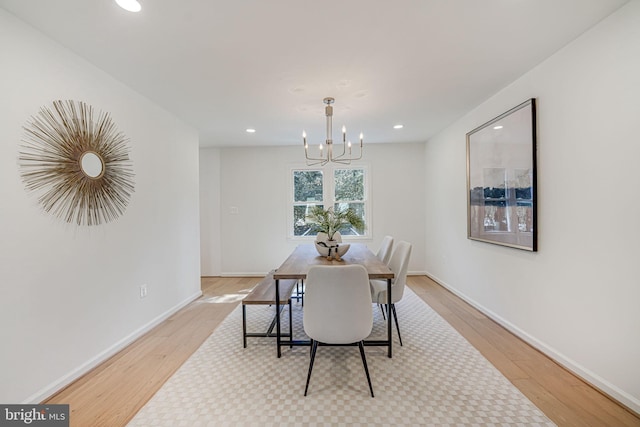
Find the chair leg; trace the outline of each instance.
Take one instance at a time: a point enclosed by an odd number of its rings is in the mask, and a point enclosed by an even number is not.
[[[391,304],[391,307],[397,331],[400,344],[402,347],[402,341],[400,333],[397,315],[395,307],[395,304]]]
[[[306,384],[305,389],[304,396],[307,396],[307,393],[309,385],[311,375],[314,361],[317,348],[318,344],[318,341],[314,340],[312,340],[311,347],[311,354],[309,368]]]
[[[381,312],[382,312],[383,319],[386,320],[386,317],[385,312],[383,308],[382,304],[378,304],[378,308],[379,307]]]
[[[358,343],[362,360],[367,379],[372,399],[374,396],[374,394],[370,377],[367,364],[364,350],[363,341],[361,341]]]

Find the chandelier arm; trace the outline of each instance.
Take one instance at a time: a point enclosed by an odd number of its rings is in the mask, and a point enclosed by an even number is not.
[[[343,159],[345,160],[334,159],[333,162],[336,163],[340,164],[349,165],[351,164],[352,159]]]
[[[358,160],[362,158],[363,148],[362,150],[362,145],[360,145],[359,156],[357,157],[352,157],[352,153],[350,151],[349,153],[349,157],[348,157],[343,160]],[[339,160],[343,158],[345,156],[346,152],[346,146],[342,153],[340,156],[334,157],[335,160]]]
[[[313,166],[318,165],[323,166],[328,163],[328,160],[324,159],[321,160],[317,159],[317,161],[309,162],[307,159],[306,165],[309,166]],[[316,160],[315,158],[314,160]]]
[[[359,160],[362,158],[362,155],[358,156],[360,157],[354,157],[340,158],[342,157],[335,158],[335,157],[331,160],[332,162],[341,163],[354,161]]]
[[[305,153],[305,157],[307,161],[307,165],[312,165],[308,163],[311,161],[316,162],[312,164],[318,164],[321,162],[325,162],[322,164],[326,164],[329,160],[329,156],[328,156],[318,157],[309,156],[308,151],[308,145],[306,139],[306,133],[303,132],[303,138]]]
[[[344,157],[346,154],[347,143],[346,136],[346,129],[344,125],[342,128],[342,134],[343,150],[341,154],[335,157],[337,159]]]
[[[319,157],[317,158],[313,157],[305,156],[307,161],[322,161],[327,162],[331,159],[324,157]]]
[[[344,157],[346,153],[346,143],[344,141],[344,136],[343,139],[343,150],[342,154],[338,155],[339,156],[333,157],[337,159],[338,158]]]

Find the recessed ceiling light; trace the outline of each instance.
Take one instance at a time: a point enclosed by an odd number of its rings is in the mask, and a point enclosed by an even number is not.
[[[128,11],[133,12],[138,12],[141,10],[141,6],[139,2],[136,0],[115,0],[118,5],[122,8]]]
[[[251,128],[247,128],[246,131],[248,133],[255,133],[256,131],[255,129]]]
[[[493,129],[496,130],[502,129],[504,127],[501,125],[496,125],[498,126],[494,126]]]
[[[402,129],[403,127],[403,125],[401,124],[397,124],[392,127],[395,129]]]

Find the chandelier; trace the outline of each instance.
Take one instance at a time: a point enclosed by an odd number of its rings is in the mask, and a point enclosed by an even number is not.
[[[333,150],[332,128],[333,104],[335,100],[331,97],[326,97],[323,101],[326,105],[325,109],[326,121],[326,142],[319,144],[319,157],[314,157],[309,155],[309,147],[306,138],[306,132],[303,130],[303,140],[307,165],[319,165],[323,166],[330,162],[345,164],[350,164],[351,161],[362,159],[363,139],[363,134],[360,132],[360,142],[359,155],[354,157],[352,151],[352,143],[346,139],[346,129],[344,125],[342,128],[342,153],[336,156]]]

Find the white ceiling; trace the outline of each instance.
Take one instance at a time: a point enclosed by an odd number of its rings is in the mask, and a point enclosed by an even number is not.
[[[198,129],[202,146],[301,145],[301,131],[306,129],[310,142],[321,142],[325,139],[323,97],[334,96],[334,139],[344,123],[348,136],[355,141],[359,132],[364,132],[366,142],[423,142],[525,73],[629,0],[269,0],[139,0],[143,10],[136,14],[121,10],[113,0],[0,0],[1,6]],[[397,122],[405,125],[400,131],[392,128]],[[257,129],[253,135],[244,131],[249,127]]]

